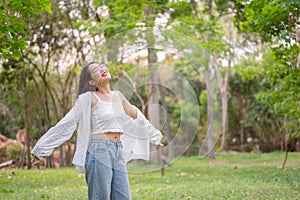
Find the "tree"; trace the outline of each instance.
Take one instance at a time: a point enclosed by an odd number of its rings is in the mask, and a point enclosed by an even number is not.
[[[15,0],[1,0],[0,5],[1,12],[0,19],[0,58],[7,59],[12,58],[17,60],[22,57],[22,50],[25,50],[28,44],[24,37],[25,30],[29,28],[27,21],[30,17],[34,17],[36,13],[41,14],[45,11],[51,14],[51,2],[48,0],[33,0],[29,1]]]
[[[17,60],[22,57],[22,50],[25,50],[28,44],[25,40],[24,35],[25,31],[29,28],[27,24],[27,20],[31,17],[33,17],[36,13],[40,14],[44,11],[51,13],[51,2],[47,0],[43,1],[39,0],[27,1],[16,1],[8,0],[6,1],[1,1],[0,4],[1,11],[0,20],[0,58],[5,59],[13,59]],[[27,163],[29,170],[31,168],[30,157],[30,140],[29,117],[28,98],[27,94],[23,89],[24,99],[24,104],[25,118],[24,116],[26,135],[26,140],[25,144]],[[26,88],[27,82],[27,77],[24,72],[21,76],[22,82],[23,87]]]
[[[230,73],[230,69],[233,62],[233,53],[234,51],[236,38],[233,37],[237,34],[232,26],[232,18],[233,14],[228,6],[232,2],[224,1],[213,1],[209,0],[198,3],[192,0],[188,8],[186,5],[186,10],[191,9],[187,14],[181,11],[185,9],[178,9],[178,13],[175,9],[174,15],[178,15],[177,19],[186,25],[190,30],[189,35],[193,34],[196,36],[196,40],[206,49],[211,56],[212,69],[207,69],[211,73],[205,73],[207,85],[213,86],[207,82],[212,80],[214,75],[218,82],[219,92],[221,96],[222,122],[222,133],[221,150],[227,150],[228,114],[228,98],[227,96]],[[213,139],[212,132],[217,130],[208,129],[207,135],[210,136],[207,138]],[[207,112],[213,110],[210,103],[207,103]],[[211,141],[209,149],[213,150],[215,142]],[[225,67],[219,62],[221,61],[227,61],[227,65]],[[221,72],[224,67],[226,70],[225,76]],[[182,1],[181,6],[182,8],[184,4]],[[213,152],[211,152],[211,157],[213,157]],[[187,33],[186,29],[182,30]],[[223,8],[225,12],[221,12]],[[212,118],[216,118],[216,116],[212,116]],[[193,17],[194,14],[197,18]],[[227,29],[229,33],[226,33]]]
[[[92,34],[99,34],[104,33],[106,40],[113,40],[111,38],[123,31],[125,36],[127,33],[131,37],[125,42],[122,38],[113,43],[107,42],[106,46],[110,49],[118,49],[131,40],[135,40],[139,38],[145,39],[148,53],[146,58],[148,65],[148,85],[147,108],[149,119],[156,128],[160,127],[160,122],[159,113],[157,109],[159,89],[158,85],[159,81],[158,75],[155,66],[157,62],[157,58],[156,51],[154,47],[156,43],[152,30],[155,25],[154,21],[162,7],[168,2],[166,1],[154,1],[150,2],[146,1],[125,1],[121,0],[117,1],[113,1],[102,4],[100,1],[94,1],[94,5],[99,6],[99,9],[108,8],[109,15],[105,17],[98,17],[97,23],[98,23],[100,28],[91,29]],[[145,31],[146,37],[136,36],[129,33],[138,27],[137,23],[142,23],[144,27],[149,28],[149,30]],[[109,61],[117,60],[117,55],[121,52],[117,51],[108,51],[106,56]],[[119,61],[123,63],[123,60]],[[125,75],[129,75],[126,72]],[[161,95],[163,92],[161,89]],[[152,107],[152,110],[148,109]]]
[[[92,28],[86,27],[93,35],[100,35],[104,32],[106,47],[101,47],[101,49],[109,49],[101,51],[106,54],[106,61],[110,62],[123,63],[119,65],[124,67],[124,49],[135,48],[137,52],[147,48],[147,56],[136,58],[136,60],[142,59],[146,60],[148,71],[149,81],[149,89],[147,101],[140,100],[141,103],[146,102],[148,105],[148,114],[153,123],[158,127],[159,122],[159,118],[156,113],[155,117],[151,117],[149,111],[150,104],[157,104],[164,101],[163,98],[167,98],[164,92],[168,95],[167,90],[162,87],[159,90],[156,85],[161,81],[156,71],[158,67],[164,65],[163,61],[158,61],[157,56],[157,52],[170,53],[170,59],[172,59],[172,53],[166,52],[170,49],[175,48],[179,51],[184,51],[188,44],[188,42],[181,43],[174,38],[168,37],[171,35],[175,36],[175,34],[170,31],[170,35],[163,31],[157,21],[158,18],[163,15],[168,15],[172,12],[167,8],[178,6],[179,9],[181,4],[186,4],[190,7],[189,3],[178,3],[170,3],[167,1],[119,1],[111,1],[103,3],[102,1],[96,1],[95,6],[99,6],[99,10],[107,10],[109,14],[105,15],[99,12],[95,27]],[[167,149],[172,152],[171,134],[168,138],[170,147]],[[177,19],[167,20],[166,24],[170,24]],[[162,42],[157,39],[158,36],[162,36],[164,41]],[[182,61],[183,67],[189,63]],[[130,81],[129,85],[133,85],[134,81]],[[204,52],[199,50],[198,54],[202,54]],[[135,75],[134,78],[128,78],[131,80],[137,77]],[[168,110],[165,105],[163,109]],[[123,36],[123,38],[115,35],[119,35]],[[174,153],[169,152],[169,156]],[[191,75],[188,72],[187,77]],[[129,74],[125,73],[125,77]],[[197,113],[199,109],[195,109]],[[177,123],[177,131],[179,125]],[[161,47],[157,48],[158,44]],[[135,86],[133,91],[136,91]],[[158,96],[158,91],[161,96]],[[86,25],[90,24],[88,21]],[[169,119],[165,121],[168,123]],[[180,14],[180,8],[178,12]],[[156,30],[156,36],[154,33]],[[183,36],[178,34],[177,36]],[[199,62],[197,65],[201,65]],[[189,131],[187,129],[183,131]],[[184,91],[179,92],[184,93]]]
[[[39,18],[34,18],[30,19],[31,25],[28,31],[28,37],[31,42],[27,50],[24,54],[24,63],[29,66],[34,74],[33,80],[36,84],[36,89],[40,94],[38,100],[42,109],[42,126],[37,132],[42,133],[48,130],[51,126],[61,119],[70,109],[76,97],[76,75],[80,70],[80,66],[85,55],[84,49],[89,50],[89,46],[93,41],[94,38],[87,34],[85,30],[75,28],[78,22],[83,19],[93,17],[93,7],[85,2],[71,1],[64,2],[60,1],[52,1],[52,4],[55,8],[52,15],[44,15]],[[60,156],[59,154],[60,166],[71,165],[71,152],[63,149],[70,149],[71,141],[59,147]],[[51,158],[47,158],[47,167],[54,167],[53,162]],[[83,41],[87,41],[85,44]],[[67,148],[62,147],[67,146]]]
[[[93,42],[93,38],[82,29],[76,30],[75,28],[78,21],[83,19],[93,17],[93,8],[85,2],[70,1],[66,2],[58,1],[52,1],[52,6],[55,8],[52,15],[44,14],[26,19],[29,28],[24,33],[24,39],[30,42],[25,52],[23,50],[23,57],[18,61],[18,65],[26,68],[28,73],[25,80],[28,86],[35,86],[35,90],[27,93],[30,103],[29,107],[31,113],[25,116],[29,116],[31,136],[34,140],[39,137],[63,116],[71,107],[75,97],[76,89],[76,74],[80,70],[80,66],[86,54],[83,49],[88,50],[89,45]],[[5,60],[6,68],[0,71],[4,75],[11,72],[10,79],[14,79],[13,83],[21,78],[15,73],[11,73],[19,71],[13,69],[14,60]],[[63,151],[63,149],[71,149],[68,142],[68,148],[64,148],[60,147],[60,165],[71,165],[70,152]],[[48,167],[52,165],[54,162],[47,162]],[[20,100],[24,100],[22,95]],[[82,41],[88,41],[86,44]],[[36,112],[36,115],[31,114]]]
[[[236,25],[240,31],[253,33],[259,35],[262,42],[270,44],[269,54],[274,56],[273,63],[266,65],[259,69],[256,69],[264,74],[268,77],[271,87],[268,91],[261,93],[258,97],[262,103],[269,106],[275,111],[277,115],[282,117],[281,123],[289,139],[291,135],[299,138],[299,121],[300,117],[299,104],[300,95],[299,88],[300,81],[299,78],[300,70],[297,65],[298,61],[298,55],[300,51],[299,44],[296,43],[297,28],[300,24],[299,11],[300,7],[300,3],[297,1],[288,0],[268,2],[264,1],[255,0],[247,3],[240,1],[235,1],[234,7],[237,12],[235,20],[236,21]],[[286,159],[287,157],[288,148],[286,148]],[[282,167],[284,168],[285,162],[284,162]]]

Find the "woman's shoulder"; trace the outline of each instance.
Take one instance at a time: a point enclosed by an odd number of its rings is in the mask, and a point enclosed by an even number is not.
[[[90,91],[86,91],[88,92],[83,93],[78,96],[78,98],[84,98],[88,96],[91,96],[92,92]]]
[[[111,91],[115,94],[119,94],[123,95],[121,91],[117,90],[115,90]]]
[[[77,101],[81,102],[85,101],[89,101],[91,99],[92,93],[93,92],[88,91],[86,92],[81,94],[77,97]]]
[[[122,99],[126,98],[125,97],[121,91],[117,90],[113,90],[113,95],[115,95]]]

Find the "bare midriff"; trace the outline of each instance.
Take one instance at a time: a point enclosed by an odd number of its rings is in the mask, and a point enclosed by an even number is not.
[[[93,134],[92,133],[91,138],[100,138],[116,142],[120,141],[120,134],[122,133],[118,132],[106,132],[108,133],[100,134]]]

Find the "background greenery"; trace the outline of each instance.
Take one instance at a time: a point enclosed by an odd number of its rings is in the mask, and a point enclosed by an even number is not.
[[[208,76],[204,77],[191,68],[188,59],[177,59],[171,55],[161,62],[179,72],[188,80],[198,98],[199,106],[196,108],[187,104],[184,109],[195,112],[199,109],[201,116],[198,122],[189,117],[182,131],[189,133],[191,125],[199,123],[196,137],[183,155],[192,157],[182,157],[165,170],[165,176],[161,178],[160,171],[129,174],[133,199],[298,199],[300,189],[299,152],[300,140],[299,136],[300,114],[299,104],[300,94],[300,30],[300,2],[295,0],[262,1],[258,0],[206,0],[198,1],[138,0],[92,1],[33,0],[25,2],[21,0],[0,0],[0,133],[14,139],[18,131],[24,128],[28,135],[25,142],[27,146],[27,160],[19,166],[30,168],[30,148],[50,127],[57,123],[72,106],[76,97],[78,78],[82,64],[88,53],[104,41],[120,33],[133,30],[138,27],[155,27],[155,20],[165,15],[166,24],[160,26],[170,28],[168,39],[177,48],[182,50],[194,44],[202,47],[210,56],[210,60],[215,63],[210,75],[214,78],[214,84],[218,87],[216,96],[223,99],[219,104],[208,105],[205,79],[209,80]],[[30,170],[23,171],[14,169],[0,171],[0,199],[87,199],[87,189],[83,174],[78,174],[73,167],[56,169]],[[223,137],[216,137],[216,159],[200,159],[196,156],[208,131],[207,110],[211,108],[222,113]],[[112,63],[110,70],[113,75],[113,83],[126,73],[131,81],[136,81],[137,77],[146,78],[149,73],[147,68],[141,69],[138,59],[134,65],[120,61]],[[181,115],[180,105],[172,91],[164,89],[167,106],[170,116],[171,139],[177,133]],[[60,166],[71,165],[72,151],[75,141],[74,137],[60,148]],[[22,150],[20,145],[8,147],[7,143],[0,151],[1,162],[12,158],[17,163]],[[146,87],[140,87],[131,99],[132,103],[142,108],[149,97]],[[107,48],[104,54],[109,61],[116,60],[117,48]],[[195,50],[189,58],[198,63],[209,62]],[[289,155],[286,169],[279,169],[284,159],[283,151],[294,151]],[[114,41],[117,47],[125,42],[132,43],[137,38],[127,38],[126,41]],[[145,168],[145,166],[129,165],[129,169]],[[148,45],[156,42],[151,36],[147,38]],[[248,153],[224,153],[229,151],[250,152]],[[103,8],[107,10],[107,15],[100,14]],[[49,161],[47,167],[53,167],[53,162]],[[188,37],[193,44],[187,42],[183,39]],[[139,67],[139,73],[131,73]],[[168,131],[164,127],[163,134]],[[183,147],[176,145],[174,149]]]
[[[200,119],[188,118],[183,130],[186,134],[190,132],[189,128],[194,124],[199,124],[197,134],[185,155],[189,156],[197,154],[208,132],[207,109],[211,106],[217,112],[222,113],[222,138],[216,137],[215,151],[226,151],[233,150],[243,152],[250,152],[259,150],[263,152],[284,151],[299,151],[300,141],[299,135],[300,113],[299,105],[300,93],[300,46],[299,18],[300,2],[293,0],[261,1],[234,0],[230,1],[218,0],[189,1],[145,0],[136,1],[128,0],[104,1],[99,0],[83,1],[38,0],[26,2],[19,0],[1,0],[0,5],[1,13],[0,20],[0,133],[10,138],[15,138],[17,131],[24,128],[28,134],[26,140],[28,160],[30,147],[52,126],[57,123],[72,106],[76,98],[77,83],[82,64],[87,55],[105,41],[120,33],[134,30],[138,27],[166,27],[171,30],[168,36],[174,47],[182,50],[191,45],[182,39],[189,38],[192,43],[202,47],[209,55],[214,64],[211,76],[214,77],[214,84],[218,86],[216,96],[223,100],[218,105],[208,105],[205,78],[191,68],[186,59],[177,59],[171,55],[159,64],[165,64],[179,72],[187,79],[195,92],[199,102],[196,109],[187,104],[184,109],[201,113]],[[181,116],[180,103],[170,91],[164,89],[170,120],[170,140],[177,134]],[[136,81],[137,77],[135,73],[129,73],[130,70],[140,67],[140,63],[130,64],[118,59],[110,68],[114,77],[112,81],[116,82],[127,72],[132,81]],[[103,53],[109,61],[117,60],[117,48],[126,42],[131,44],[136,38],[127,38],[122,41],[115,40],[114,47]],[[72,152],[63,149],[71,149],[75,142],[75,136],[60,151],[60,157],[66,154],[60,161],[60,165],[70,165]],[[137,89],[137,94],[132,97],[132,103],[142,107],[141,98],[145,103],[150,99],[146,86]],[[189,59],[195,59],[199,65],[208,60],[195,51]],[[163,16],[167,19],[166,24],[156,25],[155,21]],[[153,36],[146,38],[149,45],[155,43]],[[149,71],[139,73],[140,77],[147,78]],[[220,135],[219,131],[213,131],[216,136]],[[106,9],[104,16],[100,9]],[[166,135],[167,129],[161,131]],[[159,97],[160,104],[163,97]]]

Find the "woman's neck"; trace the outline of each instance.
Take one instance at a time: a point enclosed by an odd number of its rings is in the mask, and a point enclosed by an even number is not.
[[[103,86],[105,85],[98,86],[98,93],[103,94],[111,94],[112,92],[108,83],[107,85]]]

